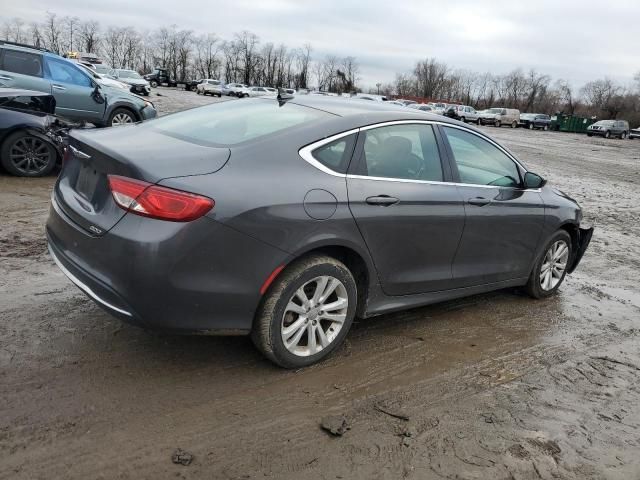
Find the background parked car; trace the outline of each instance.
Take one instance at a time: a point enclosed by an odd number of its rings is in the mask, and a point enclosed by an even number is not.
[[[504,125],[510,125],[513,129],[517,127],[520,121],[520,114],[519,110],[498,107],[494,107],[484,111],[480,115],[480,120],[479,124],[484,125],[493,125],[497,127]]]
[[[407,106],[410,108],[413,108],[421,111],[428,112],[432,112],[433,110],[434,109],[430,106],[426,104],[412,104]]]
[[[57,134],[68,125],[53,116],[55,109],[55,98],[50,94],[28,90],[0,88],[0,162],[6,171],[14,175],[20,176],[37,177],[49,174],[59,162],[62,153],[61,142]]]
[[[216,79],[203,79],[196,87],[196,94],[212,95],[216,95],[221,98],[223,91],[223,86],[221,81]]]
[[[250,87],[249,90],[249,96],[252,97],[256,97],[268,95],[272,95],[274,92],[269,91],[266,87],[254,86],[256,87]],[[274,89],[276,94],[277,92],[278,91]]]
[[[629,133],[629,138],[632,139],[636,138],[640,138],[640,127],[639,127],[635,129],[631,129]]]
[[[551,120],[551,116],[544,114],[528,113],[524,113],[520,115],[520,120],[519,125],[524,128],[533,129],[542,129],[546,131],[550,128]]]
[[[445,103],[432,103],[429,105],[433,108],[433,113],[440,114],[444,114],[446,107],[447,109],[447,104]]]
[[[95,81],[101,85],[123,89],[130,92],[130,85],[124,83],[117,80],[113,76],[109,75],[101,75],[95,70],[91,68],[84,63],[78,63],[79,66],[87,71],[89,75],[93,77]]]
[[[152,103],[123,89],[101,85],[84,70],[77,63],[45,50],[32,47],[19,46],[5,41],[0,41],[0,87],[19,88],[39,91],[54,95],[56,102],[56,114],[74,121],[84,121],[99,126],[109,126],[135,122],[155,117],[157,113]]]
[[[151,90],[150,83],[146,80],[134,70],[122,69],[115,69],[115,77],[120,81],[129,85],[132,93],[140,94],[146,96],[148,96]]]
[[[479,118],[479,115],[474,108],[464,105],[451,105],[445,110],[444,115],[446,116],[464,122],[477,122]]]
[[[168,69],[163,67],[156,67],[152,72],[143,76],[144,79],[148,81],[151,87],[155,88],[161,85],[166,85],[170,87],[174,87],[183,86],[185,90],[190,91],[196,88],[198,80],[184,78],[180,79],[172,77]]]
[[[249,96],[249,89],[244,84],[238,83],[230,83],[223,86],[222,93],[229,96],[236,96],[240,98]]]
[[[587,128],[587,135],[590,136],[597,135],[605,138],[618,137],[622,139],[626,139],[630,130],[628,122],[623,120],[600,120]]]

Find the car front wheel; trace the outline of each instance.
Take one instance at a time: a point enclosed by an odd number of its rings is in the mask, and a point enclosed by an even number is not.
[[[356,312],[357,289],[354,277],[345,265],[334,258],[323,255],[315,255],[296,261],[282,272],[268,291],[257,313],[252,331],[252,340],[259,350],[273,362],[285,368],[299,368],[313,364],[325,358],[342,343],[350,327]]]
[[[57,159],[57,152],[53,145],[42,138],[30,134],[26,132],[19,131],[8,136],[2,144],[0,151],[1,162],[4,168],[10,173],[17,176],[32,177],[40,177],[48,174],[54,169]]]
[[[124,108],[118,108],[112,112],[109,118],[108,125],[113,126],[119,126],[131,124],[135,123],[136,119],[132,112]]]
[[[555,293],[563,282],[572,254],[571,238],[565,230],[560,230],[555,233],[546,246],[543,254],[538,260],[534,266],[528,282],[526,286],[526,290],[528,294],[535,298],[545,298]]]
[[[625,139],[627,138],[627,132],[625,131],[623,131],[620,137],[620,138],[624,140]]]

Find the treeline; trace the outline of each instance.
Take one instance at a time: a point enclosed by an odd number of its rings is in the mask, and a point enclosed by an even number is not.
[[[564,79],[553,80],[550,76],[531,70],[527,72],[517,69],[503,75],[456,70],[444,63],[431,58],[416,62],[413,72],[396,75],[395,82],[379,86],[381,92],[390,95],[421,97],[448,102],[456,102],[471,105],[478,109],[483,109],[495,106],[505,106],[518,109],[522,112],[554,113],[559,112],[589,116],[596,116],[603,119],[622,118],[629,120],[636,126],[640,124],[640,71],[635,78],[635,86],[623,86],[607,78],[592,81],[577,89]]]
[[[141,32],[129,26],[110,26],[103,28],[96,20],[81,20],[77,17],[61,16],[48,12],[44,21],[28,22],[18,17],[1,22],[0,39],[43,47],[60,54],[72,51],[97,53],[112,67],[133,69],[146,74],[158,65],[168,68],[173,77],[178,79],[197,78],[218,78],[230,82],[238,82],[250,85],[259,85],[306,88],[312,85],[324,90],[338,92],[348,92],[357,88],[359,68],[356,58],[350,56],[342,58],[330,55],[312,61],[312,46],[308,44],[292,48],[283,44],[262,43],[258,36],[248,31],[237,32],[231,39],[223,39],[214,34],[196,34],[190,30],[182,30],[176,26],[164,27],[151,31]]]
[[[337,93],[360,91],[359,78],[360,68],[355,56],[340,57],[329,55],[313,59],[313,47],[308,44],[294,47],[270,42],[263,43],[258,36],[248,31],[239,32],[226,40],[212,33],[199,34],[173,26],[142,32],[128,26],[101,26],[97,21],[57,15],[48,11],[43,21],[26,21],[17,17],[0,22],[0,39],[40,46],[61,54],[70,51],[98,53],[113,67],[134,69],[145,74],[157,66],[167,67],[174,78],[215,78],[252,85],[280,86],[298,88],[314,88]],[[602,118],[625,118],[636,126],[640,124],[640,71],[633,86],[623,86],[607,78],[590,81],[579,89],[564,79],[555,79],[532,70],[526,72],[519,68],[502,75],[455,69],[433,57],[417,62],[411,72],[396,74],[395,82],[379,84],[369,92],[468,104],[480,109],[498,105],[516,108],[523,112],[571,113]]]

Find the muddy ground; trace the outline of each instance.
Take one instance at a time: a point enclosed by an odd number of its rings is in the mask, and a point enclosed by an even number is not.
[[[328,362],[300,371],[286,371],[275,367],[258,354],[247,338],[181,337],[154,334],[120,323],[98,308],[64,277],[46,254],[43,230],[54,177],[31,180],[0,176],[0,479],[158,479],[162,478],[389,479],[640,479],[640,141],[600,140],[578,135],[484,127],[536,171],[580,201],[597,232],[579,270],[568,279],[557,297],[536,302],[516,290],[506,290],[355,323],[345,345]],[[151,97],[162,113],[216,100],[161,88],[162,97]],[[323,416],[343,416],[350,429],[334,438],[319,427]]]

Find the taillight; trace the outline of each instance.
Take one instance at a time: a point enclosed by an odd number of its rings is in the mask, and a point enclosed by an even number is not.
[[[215,203],[212,199],[194,194],[156,185],[150,183],[121,176],[108,175],[109,185],[114,199],[118,206],[125,210],[135,214],[152,218],[170,221],[185,222],[194,220],[204,215],[214,207]]]

